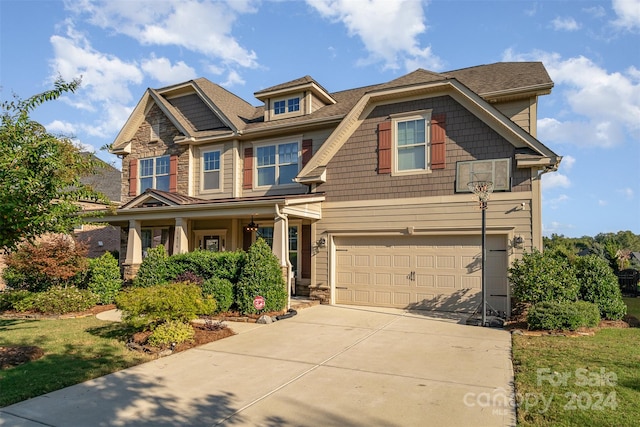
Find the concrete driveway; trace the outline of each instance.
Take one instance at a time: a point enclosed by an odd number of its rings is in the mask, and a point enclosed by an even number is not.
[[[347,306],[316,306],[299,311],[297,316],[268,325],[237,324],[238,335],[0,409],[0,426],[25,427],[50,426],[255,426],[515,426],[515,409],[509,404],[513,377],[510,334],[504,331],[461,324],[465,317],[446,313],[420,312]]]

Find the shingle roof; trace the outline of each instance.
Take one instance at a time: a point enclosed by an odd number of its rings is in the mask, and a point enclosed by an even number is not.
[[[528,88],[540,86],[553,86],[553,82],[549,76],[545,68],[541,62],[503,62],[478,66],[446,72],[447,75],[455,78],[480,95],[484,95],[496,92],[523,88]]]
[[[109,164],[89,153],[82,153],[87,156],[92,156],[98,165],[94,174],[82,177],[79,179],[83,184],[91,186],[95,190],[105,195],[111,202],[120,202],[121,198],[121,171]]]

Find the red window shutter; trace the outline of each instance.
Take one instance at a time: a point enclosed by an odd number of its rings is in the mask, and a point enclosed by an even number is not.
[[[312,141],[311,139],[307,139],[302,141],[302,167],[304,167],[312,157]]]
[[[391,174],[391,150],[392,146],[391,135],[391,121],[387,121],[379,124],[378,127],[378,174]]]
[[[249,147],[244,149],[243,179],[243,189],[252,189],[253,179],[253,147]]]
[[[436,115],[433,115],[431,119],[431,169],[445,169],[446,163],[446,137],[445,114],[440,114]]]
[[[137,159],[130,159],[129,168],[129,197],[133,197],[137,195]]]
[[[172,192],[177,192],[177,172],[178,156],[173,154],[170,158],[169,183],[169,191]]]

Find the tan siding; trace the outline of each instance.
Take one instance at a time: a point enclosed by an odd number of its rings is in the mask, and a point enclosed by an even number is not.
[[[455,194],[455,183],[456,165],[457,161],[481,160],[497,158],[514,158],[515,147],[447,95],[440,97],[405,102],[376,107],[327,165],[327,182],[318,186],[318,191],[327,193],[327,201],[338,201],[405,198],[450,195]],[[433,114],[446,114],[446,167],[427,174],[395,176],[378,174],[376,169],[377,165],[377,125],[388,119],[390,114],[422,110],[431,109]],[[515,170],[515,162],[512,162],[513,191],[530,191],[529,171]]]
[[[471,234],[479,234],[481,227],[481,211],[470,196],[460,196],[459,202],[409,204],[384,206],[370,205],[365,201],[358,207],[343,206],[327,203],[323,206],[323,219],[316,224],[316,235],[312,237],[312,241],[316,241],[322,236],[356,233],[360,234],[385,233],[399,235],[408,235],[407,227],[413,227],[414,234],[424,234],[433,233],[447,235],[458,233]],[[487,229],[489,233],[521,235],[525,240],[525,248],[531,248],[532,231],[531,226],[530,193],[522,193],[527,198],[489,201],[487,215]],[[329,286],[329,264],[328,247],[319,248],[314,257],[316,268],[315,285]],[[523,249],[515,249],[511,248],[509,254],[512,258],[520,255]],[[521,202],[525,203],[525,209],[521,208]]]
[[[198,198],[208,199],[229,198],[233,197],[233,185],[234,173],[233,162],[234,162],[233,143],[229,141],[223,144],[219,144],[207,146],[202,146],[197,148],[193,164],[193,183],[194,193]],[[218,192],[205,192],[201,191],[202,167],[202,153],[211,150],[221,150],[221,166],[222,168],[220,180],[222,187],[222,191]]]
[[[520,100],[504,103],[495,104],[494,106],[501,112],[517,124],[527,132],[531,132],[530,113],[530,101],[525,99],[526,100]]]

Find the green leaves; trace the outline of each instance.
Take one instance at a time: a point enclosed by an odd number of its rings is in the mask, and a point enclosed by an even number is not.
[[[43,125],[30,119],[29,114],[33,109],[45,102],[57,99],[66,92],[73,92],[79,87],[80,81],[76,80],[68,83],[57,79],[53,89],[24,100],[16,100],[2,103],[2,117],[0,129],[0,250],[13,250],[21,241],[31,241],[36,237],[48,232],[67,232],[82,221],[81,209],[75,202],[82,200],[93,200],[108,203],[105,197],[80,182],[80,178],[93,173],[97,164],[96,160],[82,154],[69,138],[59,137],[47,132]]]

